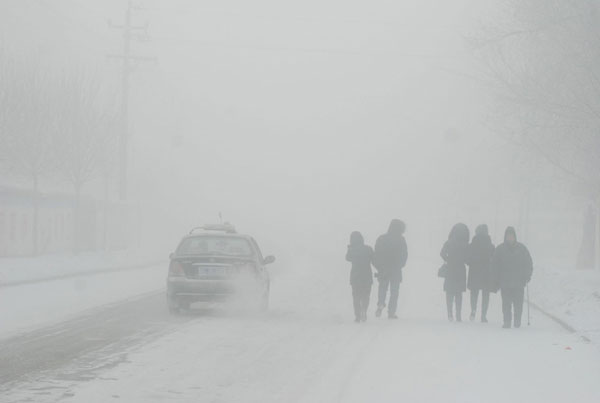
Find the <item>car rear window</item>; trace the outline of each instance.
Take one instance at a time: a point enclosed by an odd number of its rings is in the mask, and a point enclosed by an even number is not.
[[[187,255],[214,255],[237,256],[252,256],[254,253],[250,244],[246,239],[237,237],[215,236],[198,236],[184,239],[180,245],[177,251],[178,254]]]

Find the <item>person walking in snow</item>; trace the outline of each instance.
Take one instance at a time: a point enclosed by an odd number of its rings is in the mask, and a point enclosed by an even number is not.
[[[376,316],[380,317],[384,308],[385,308],[388,289],[390,293],[388,308],[388,319],[398,319],[396,314],[399,291],[399,287],[402,280],[402,270],[406,264],[408,256],[407,244],[404,235],[406,228],[405,222],[397,219],[393,219],[390,224],[387,233],[380,236],[377,240],[375,246],[374,265],[377,270],[377,276],[379,284],[378,295],[378,303],[376,312]]]
[[[352,292],[355,318],[355,322],[365,322],[367,318],[367,311],[369,304],[371,291],[373,280],[371,264],[373,256],[373,249],[369,246],[365,244],[363,236],[360,232],[355,231],[351,235],[346,256],[346,260],[352,263],[350,278],[350,283],[352,288]]]
[[[489,235],[488,226],[484,224],[477,227],[473,238],[469,246],[467,262],[469,267],[467,285],[470,292],[471,311],[470,320],[473,321],[476,315],[478,302],[478,297],[480,290],[482,295],[481,316],[481,321],[487,324],[487,313],[491,288],[490,269],[490,262],[495,250],[494,246]]]
[[[446,301],[448,317],[450,321],[454,321],[453,308],[455,304],[456,312],[456,321],[461,323],[462,319],[461,315],[462,307],[462,293],[466,291],[466,262],[468,257],[468,253],[470,236],[468,227],[464,224],[460,223],[454,226],[451,231],[447,240],[443,246],[440,255],[446,264],[446,268],[444,284],[444,290],[446,293]]]
[[[512,227],[508,227],[505,232],[504,242],[495,249],[491,264],[493,281],[495,286],[495,290],[501,289],[502,307],[504,321],[503,328],[510,328],[513,323],[515,328],[519,328],[521,325],[524,297],[524,289],[531,279],[533,271],[533,264],[531,256],[527,248],[521,243],[517,242],[516,230]],[[513,312],[514,314],[514,324],[513,322]]]

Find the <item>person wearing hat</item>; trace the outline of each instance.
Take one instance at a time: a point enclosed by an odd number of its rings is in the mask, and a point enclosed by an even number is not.
[[[406,240],[404,236],[406,229],[406,224],[402,221],[398,219],[393,219],[390,223],[387,233],[380,236],[377,240],[375,246],[374,265],[377,270],[377,276],[379,284],[378,293],[378,304],[375,316],[380,317],[386,305],[387,294],[389,289],[388,319],[399,319],[396,314],[399,294],[399,288],[402,281],[402,269],[406,266],[408,255],[408,250]]]
[[[531,279],[533,270],[533,264],[531,256],[527,248],[521,243],[517,242],[516,230],[512,227],[508,227],[505,232],[504,242],[496,248],[491,263],[494,288],[501,291],[503,316],[504,320],[503,328],[510,328],[513,324],[516,329],[521,326],[525,287]]]

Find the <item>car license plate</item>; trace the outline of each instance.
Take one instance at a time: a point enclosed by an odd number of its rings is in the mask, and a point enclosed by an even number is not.
[[[226,271],[224,267],[204,267],[199,270],[199,274],[210,276],[221,276],[226,275]]]

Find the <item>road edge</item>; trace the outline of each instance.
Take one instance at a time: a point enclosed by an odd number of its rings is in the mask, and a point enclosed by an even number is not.
[[[58,275],[43,277],[33,279],[12,281],[0,283],[0,288],[5,288],[47,282],[55,281],[72,278],[92,276],[102,274],[125,271],[137,270],[159,265],[163,264],[167,265],[165,260],[153,260],[155,261],[150,261],[127,266],[103,268],[78,272],[67,273]]]
[[[578,330],[568,323],[562,319],[555,315],[549,312],[544,309],[539,305],[532,301],[527,301],[532,307],[552,320],[559,325],[564,329],[570,333],[576,334],[584,341],[588,343],[592,343],[592,340],[586,336],[581,334]]]

